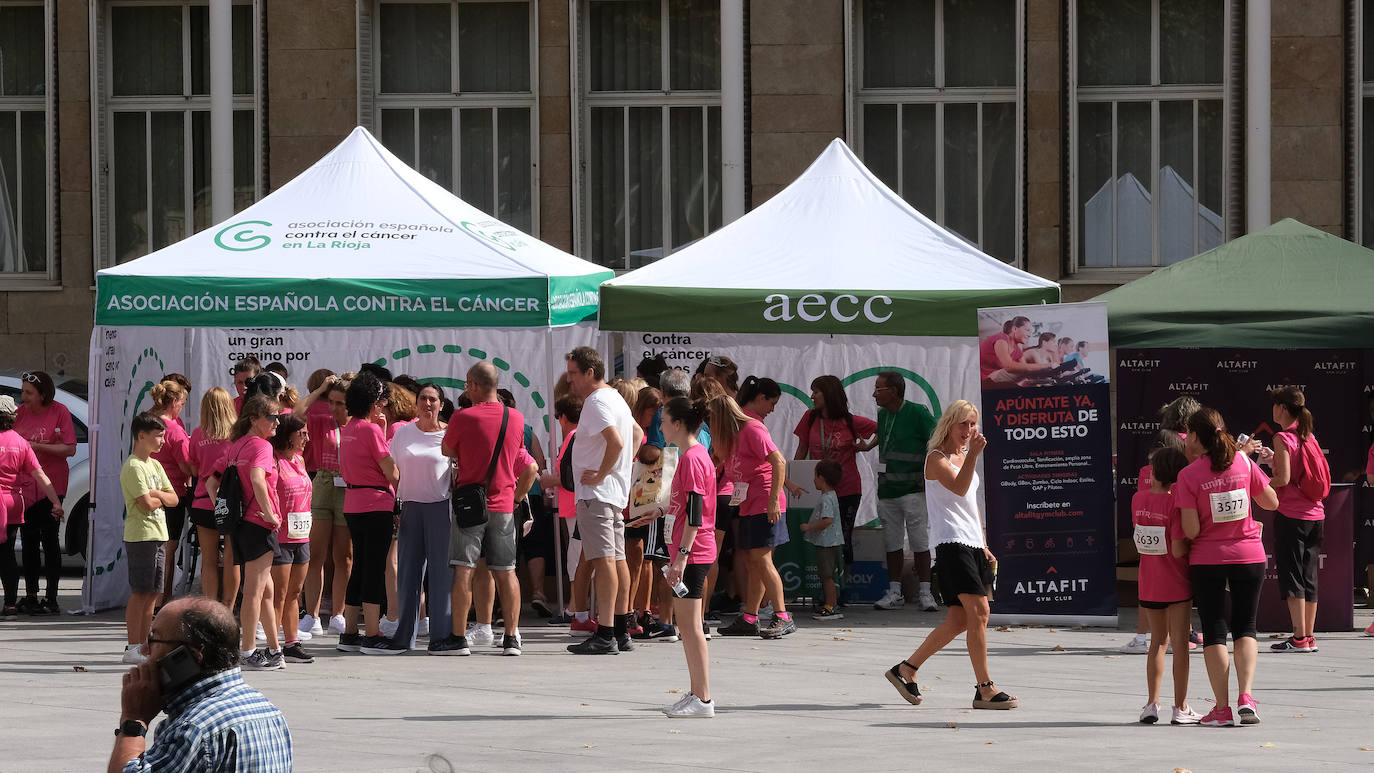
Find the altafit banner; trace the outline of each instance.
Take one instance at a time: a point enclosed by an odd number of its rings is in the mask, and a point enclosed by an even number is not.
[[[998,560],[998,576],[992,611],[995,621],[1014,623],[1055,621],[1085,624],[1116,624],[1117,614],[1112,486],[1110,397],[1106,305],[1089,303],[979,309],[981,402],[981,429],[989,441],[983,457],[988,547]]]
[[[557,427],[550,419],[553,383],[564,369],[564,354],[579,345],[606,346],[592,323],[552,328],[436,328],[432,329],[370,328],[179,328],[155,326],[114,327],[97,325],[93,335],[92,386],[93,509],[83,605],[88,612],[125,604],[128,588],[122,538],[125,507],[117,477],[133,443],[127,430],[133,416],[152,407],[150,390],[167,373],[178,372],[190,377],[194,390],[181,416],[189,431],[198,425],[199,400],[210,387],[219,386],[234,394],[232,368],[238,361],[253,355],[263,364],[280,361],[290,373],[288,382],[302,392],[310,373],[324,367],[339,373],[357,370],[363,362],[373,362],[400,374],[439,384],[454,399],[463,388],[466,371],[478,361],[487,360],[497,368],[501,386],[510,389],[546,452],[557,445]]]

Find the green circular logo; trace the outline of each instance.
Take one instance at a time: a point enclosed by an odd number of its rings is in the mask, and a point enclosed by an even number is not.
[[[264,221],[243,221],[223,227],[214,237],[215,244],[223,249],[234,251],[250,251],[260,249],[271,243],[271,239],[267,234],[256,233],[253,226],[259,225],[271,227],[271,223]],[[226,235],[228,240],[232,243],[226,243]]]

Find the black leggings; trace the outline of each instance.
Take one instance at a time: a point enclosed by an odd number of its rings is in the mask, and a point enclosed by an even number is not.
[[[1190,569],[1192,588],[1200,620],[1205,646],[1225,645],[1229,628],[1233,641],[1246,637],[1257,638],[1256,620],[1266,564],[1258,562],[1247,564],[1194,565]],[[1227,607],[1228,584],[1230,608],[1228,621]]]
[[[21,524],[16,523],[6,525],[6,541],[0,545],[0,582],[3,586],[4,606],[14,606],[17,599],[19,576],[18,566],[15,555],[15,541]]]
[[[345,605],[357,607],[364,603],[383,604],[386,598],[385,575],[388,554],[393,534],[394,516],[391,511],[374,511],[370,512],[345,514],[353,549],[353,568],[346,587]]]
[[[25,521],[21,528],[23,542],[22,555],[26,592],[29,598],[37,598],[40,569],[40,555],[44,564],[46,584],[46,598],[51,601],[57,601],[62,557],[59,541],[59,522],[52,514],[52,503],[44,497],[25,511]]]
[[[853,549],[853,531],[862,496],[861,494],[837,496],[839,506],[842,530],[844,541],[843,551],[844,561],[846,568],[854,563]]]

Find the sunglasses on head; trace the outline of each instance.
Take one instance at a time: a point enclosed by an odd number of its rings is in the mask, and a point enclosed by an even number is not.
[[[40,378],[37,374],[30,372],[25,372],[21,374],[21,380],[28,383],[36,385],[40,384]]]
[[[729,362],[726,358],[719,356],[712,356],[707,359],[707,363],[713,366],[723,368],[729,366]]]

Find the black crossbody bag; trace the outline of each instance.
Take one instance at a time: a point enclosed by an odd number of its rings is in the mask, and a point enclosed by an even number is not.
[[[509,419],[509,408],[503,405],[503,415],[500,429],[484,483],[470,483],[457,487],[453,492],[451,499],[451,509],[455,525],[461,528],[468,528],[485,524],[488,519],[487,494],[500,456]]]

